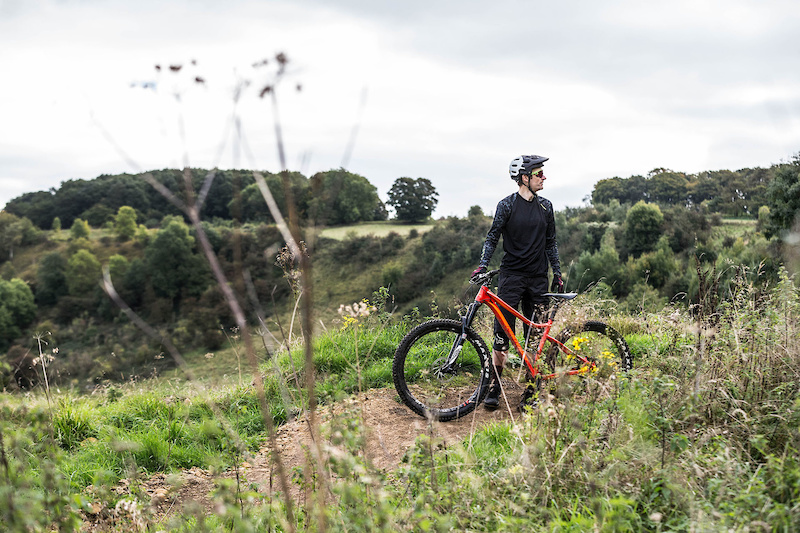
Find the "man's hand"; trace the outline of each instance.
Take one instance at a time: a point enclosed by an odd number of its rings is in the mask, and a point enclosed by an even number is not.
[[[487,268],[483,266],[479,266],[479,267],[475,269],[472,273],[470,277],[470,281],[474,280],[475,277],[485,273],[486,271],[487,273]]]
[[[564,284],[560,274],[555,274],[553,277],[550,290],[551,293],[564,293]]]

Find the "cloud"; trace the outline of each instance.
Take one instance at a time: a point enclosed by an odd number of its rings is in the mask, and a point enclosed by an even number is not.
[[[270,101],[253,96],[265,82],[251,65],[284,50],[292,60],[290,77],[279,93],[279,107],[290,167],[309,173],[341,166],[353,131],[358,133],[348,167],[370,179],[384,196],[397,176],[428,177],[441,192],[436,215],[464,215],[471,204],[489,212],[512,185],[507,176],[507,162],[520,153],[538,152],[551,157],[545,191],[558,207],[580,204],[598,178],[642,174],[659,165],[688,172],[769,165],[796,152],[800,129],[798,49],[794,44],[800,20],[800,8],[788,1],[683,1],[657,4],[618,0],[612,2],[418,1],[388,4],[361,0],[236,1],[225,3],[104,0],[63,2],[37,0],[0,3],[0,46],[15,53],[0,55],[0,69],[9,75],[0,84],[0,104],[5,127],[0,132],[0,205],[22,192],[55,187],[64,179],[183,165],[279,169]],[[245,79],[251,80],[247,95],[234,104],[235,88]],[[241,122],[242,139],[233,137],[234,108]],[[155,65],[184,64],[178,76]],[[157,82],[155,92],[140,85]],[[137,164],[128,165],[120,149]]]

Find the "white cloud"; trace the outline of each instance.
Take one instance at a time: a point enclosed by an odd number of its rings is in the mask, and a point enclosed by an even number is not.
[[[183,165],[185,151],[192,166],[278,168],[271,103],[252,94],[264,83],[250,65],[283,50],[291,59],[291,73],[279,94],[289,167],[309,173],[341,165],[354,125],[360,124],[349,168],[368,177],[384,196],[397,176],[428,177],[440,191],[439,215],[462,215],[475,203],[490,212],[512,185],[506,174],[508,162],[519,153],[537,152],[550,157],[545,193],[559,206],[579,204],[598,178],[643,174],[659,165],[689,172],[768,165],[797,152],[800,138],[800,74],[793,67],[800,55],[794,43],[800,21],[800,8],[788,1],[686,1],[658,4],[619,0],[601,3],[573,0],[560,3],[501,1],[423,2],[414,0],[390,6],[358,0],[278,2],[170,2],[112,0],[5,2],[0,5],[0,48],[14,52],[0,55],[0,117],[0,205],[23,192],[50,188],[69,178],[133,171],[104,136],[103,128],[144,170]],[[237,106],[248,149],[236,151],[230,130],[234,87],[243,76],[254,82]],[[185,64],[180,75],[154,71],[156,65]],[[131,83],[158,82],[158,91],[131,87]],[[193,84],[194,74],[204,77],[205,85]]]

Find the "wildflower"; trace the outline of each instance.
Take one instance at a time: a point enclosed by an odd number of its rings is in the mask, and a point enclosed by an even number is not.
[[[368,305],[367,299],[360,302],[356,302],[351,305],[345,305],[343,304],[339,306],[338,313],[341,317],[346,314],[354,318],[365,316],[369,316],[370,312],[376,311],[376,307]]]
[[[523,468],[520,464],[516,464],[511,467],[510,467],[508,471],[511,475],[515,477],[523,473]]]
[[[580,351],[581,349],[581,345],[584,343],[588,342],[588,339],[584,337],[577,337],[572,340],[573,347],[575,351]]]

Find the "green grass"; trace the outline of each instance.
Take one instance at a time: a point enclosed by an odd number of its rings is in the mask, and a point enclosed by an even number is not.
[[[396,473],[377,472],[360,447],[365,429],[353,413],[336,416],[323,431],[331,475],[325,493],[330,531],[465,530],[586,531],[796,530],[800,524],[800,451],[800,388],[790,371],[800,359],[800,298],[787,279],[781,288],[765,295],[745,286],[746,295],[721,307],[719,321],[700,365],[695,365],[696,322],[689,314],[612,315],[606,319],[623,331],[636,358],[634,372],[614,379],[588,376],[553,384],[530,415],[478,427],[462,443],[437,438],[435,426],[423,430]],[[44,395],[0,396],[0,422],[14,493],[0,484],[0,516],[5,524],[21,524],[24,517],[37,517],[44,524],[62,523],[43,509],[68,509],[72,498],[92,483],[112,509],[117,497],[109,491],[121,478],[173,472],[190,466],[230,468],[238,454],[223,422],[253,451],[263,441],[265,429],[256,394],[249,382],[239,386],[230,351],[224,353],[226,364],[197,352],[186,357],[196,371],[234,374],[233,383],[217,384],[204,397],[179,376],[107,388],[90,396],[55,391],[52,425]],[[376,313],[316,337],[314,344],[318,396],[324,402],[333,402],[362,388],[390,387],[393,350],[414,321],[386,321]],[[206,519],[186,514],[177,520],[188,530],[205,528],[251,530],[288,518],[280,502],[264,507],[256,497],[240,505],[230,482],[220,478],[218,513]],[[288,411],[301,408],[305,394],[295,386],[294,370],[302,383],[304,352],[298,348],[261,367],[272,417],[280,424]],[[304,499],[295,515],[297,529],[315,529],[315,505]],[[8,507],[7,501],[27,505],[24,515]],[[52,447],[48,436],[52,427],[57,447]],[[592,309],[578,309],[577,315],[591,314]],[[209,378],[203,385],[222,382]]]
[[[393,232],[405,237],[414,229],[421,234],[426,232],[433,228],[434,224],[402,224],[386,221],[388,222],[371,222],[352,225],[326,228],[319,233],[318,236],[337,240],[341,240],[350,235],[360,236],[373,235],[377,237],[384,237]]]

